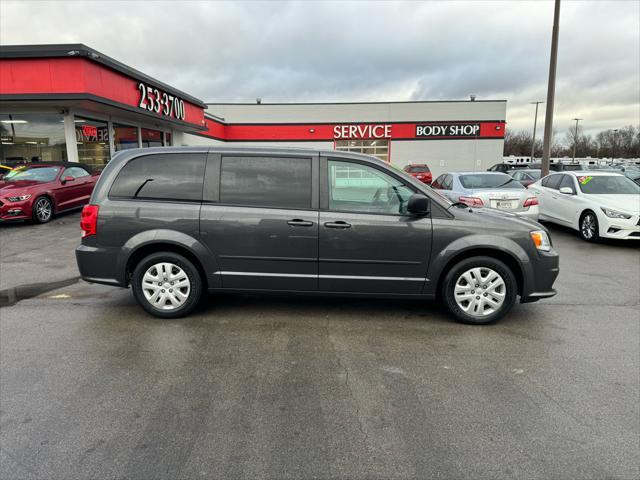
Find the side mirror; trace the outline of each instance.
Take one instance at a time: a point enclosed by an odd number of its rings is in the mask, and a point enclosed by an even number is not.
[[[71,182],[75,180],[75,178],[71,176],[67,176],[63,177],[61,182],[62,184],[66,184],[67,182]]]
[[[412,214],[418,216],[423,216],[429,214],[430,208],[430,201],[428,197],[424,195],[420,194],[413,194],[409,199],[407,206],[407,211]]]
[[[574,194],[573,190],[569,187],[562,187],[558,190],[561,194],[572,195]]]

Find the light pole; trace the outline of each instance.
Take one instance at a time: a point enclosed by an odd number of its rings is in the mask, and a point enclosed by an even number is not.
[[[550,61],[548,85],[544,137],[543,149],[542,168],[541,175],[546,176],[549,172],[551,143],[553,131],[553,116],[555,89],[555,83],[557,58],[559,26],[560,6],[560,0],[555,0],[553,28],[552,33],[552,41]]]
[[[535,148],[536,132],[537,122],[538,108],[539,104],[543,103],[545,103],[541,101],[538,101],[534,102],[530,102],[530,104],[536,104],[534,120],[533,135],[532,141],[531,158],[531,163],[533,163],[534,159]]]
[[[583,119],[577,118],[572,119],[576,122],[575,126],[574,139],[573,151],[572,162],[575,162],[576,151],[576,147],[578,138],[578,122]]]
[[[615,149],[617,141],[617,137],[618,129],[614,129],[613,131],[614,133],[612,149],[612,163],[615,159]]]

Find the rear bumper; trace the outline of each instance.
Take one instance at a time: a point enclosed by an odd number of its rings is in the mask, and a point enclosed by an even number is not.
[[[127,286],[125,280],[119,275],[116,267],[117,263],[119,249],[95,247],[82,244],[76,248],[76,259],[79,271],[82,279],[88,282],[104,284],[123,287]]]

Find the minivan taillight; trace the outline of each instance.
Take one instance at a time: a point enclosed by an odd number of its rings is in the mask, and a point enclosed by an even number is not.
[[[82,238],[97,234],[97,222],[98,218],[99,206],[95,205],[84,205],[81,215],[80,226],[83,232]]]
[[[539,201],[538,201],[537,197],[530,197],[526,199],[523,205],[524,208],[527,208],[531,206],[539,205]]]

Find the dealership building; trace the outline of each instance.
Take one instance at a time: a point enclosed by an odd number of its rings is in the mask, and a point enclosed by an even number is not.
[[[372,154],[400,168],[410,163],[428,164],[434,174],[449,170],[483,170],[502,160],[506,112],[506,100],[331,103],[208,103],[146,75],[82,44],[62,45],[0,46],[0,163],[11,165],[36,161],[79,161],[100,169],[117,152],[123,149],[170,145],[263,145],[305,147]]]

